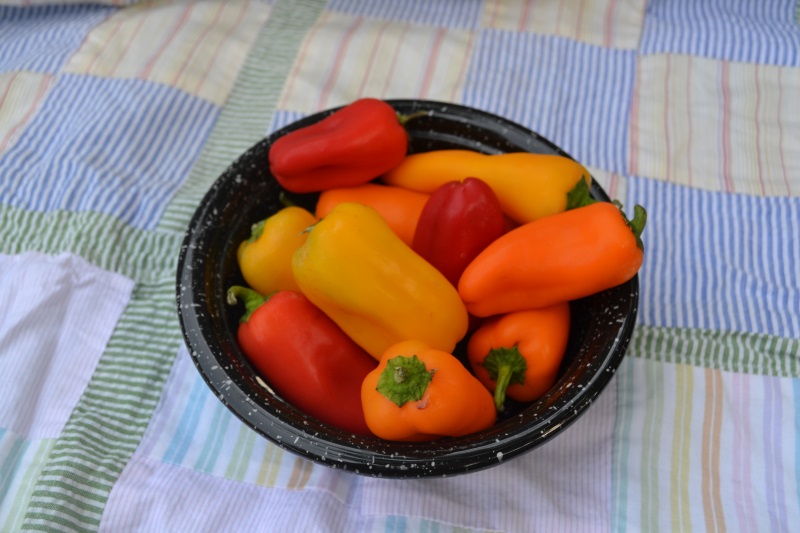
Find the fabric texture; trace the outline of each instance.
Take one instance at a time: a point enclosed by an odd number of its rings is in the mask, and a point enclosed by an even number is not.
[[[800,90],[800,5],[796,1],[564,0],[327,0],[113,0],[94,2],[0,1],[0,373],[6,380],[0,400],[0,531],[362,531],[522,532],[537,531],[792,531],[800,519],[800,111],[793,98]],[[391,480],[361,476],[307,461],[255,434],[221,403],[194,367],[183,341],[175,307],[176,265],[186,227],[204,195],[233,160],[269,133],[301,117],[363,97],[435,99],[485,109],[537,131],[584,164],[603,188],[627,208],[639,203],[649,210],[636,327],[621,367],[585,415],[546,445],[480,472],[439,479]]]

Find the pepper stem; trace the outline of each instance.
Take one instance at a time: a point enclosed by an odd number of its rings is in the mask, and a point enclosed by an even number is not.
[[[407,122],[413,119],[424,116],[430,116],[431,112],[427,110],[421,110],[416,112],[408,114],[402,114],[398,113],[397,116],[399,121],[402,126],[405,126]]]
[[[249,288],[242,286],[231,286],[227,292],[227,303],[230,305],[236,305],[239,299],[245,304],[245,313],[240,319],[240,323],[247,322],[254,311],[269,299],[269,296],[264,296],[257,292]]]
[[[598,201],[592,197],[589,186],[584,176],[582,176],[571,190],[567,194],[567,199],[566,210],[569,210],[589,205]]]
[[[381,373],[378,379],[376,390],[399,407],[410,401],[417,401],[421,400],[432,378],[433,371],[428,371],[425,365],[417,356],[397,356],[388,360],[385,368]]]
[[[527,370],[527,362],[520,352],[516,345],[510,348],[504,347],[492,348],[483,361],[482,365],[487,371],[491,380],[495,382],[494,398],[496,409],[503,412],[506,395],[506,390],[510,384],[523,384],[525,380],[525,374]]]

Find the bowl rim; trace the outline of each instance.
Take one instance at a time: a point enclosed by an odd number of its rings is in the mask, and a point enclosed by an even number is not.
[[[198,247],[197,232],[211,214],[209,207],[217,200],[226,181],[242,162],[257,148],[263,149],[289,131],[317,121],[337,110],[342,106],[311,114],[275,130],[244,152],[217,178],[201,200],[186,229],[177,264],[176,302],[183,338],[192,361],[209,388],[233,414],[257,433],[290,452],[327,466],[375,477],[425,477],[461,474],[487,468],[532,450],[548,441],[580,417],[610,382],[622,360],[633,332],[637,316],[639,283],[638,275],[614,290],[628,294],[629,305],[617,329],[613,344],[602,359],[583,371],[591,372],[588,382],[570,396],[570,400],[554,410],[547,400],[563,387],[569,387],[561,378],[545,396],[526,409],[522,427],[506,433],[502,424],[469,436],[456,439],[447,438],[425,443],[399,443],[359,437],[323,424],[278,399],[271,403],[262,384],[257,391],[221,360],[220,348],[199,332],[208,327],[208,317],[201,316],[200,307],[189,288],[197,285],[196,267]],[[464,105],[432,100],[386,99],[397,111],[431,110],[431,116],[483,121],[487,128],[500,132],[513,131],[522,136],[528,136],[544,149],[572,158],[566,152],[539,134],[506,118]],[[591,195],[603,201],[611,201],[605,190],[592,178]],[[416,131],[411,120],[408,127],[410,136]],[[293,418],[283,418],[288,412]]]

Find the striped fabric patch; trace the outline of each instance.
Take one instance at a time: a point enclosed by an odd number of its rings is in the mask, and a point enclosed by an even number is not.
[[[482,32],[475,46],[464,92],[464,104],[490,111],[520,123],[547,137],[584,164],[619,173],[626,172],[629,103],[632,95],[636,57],[633,51],[609,49],[583,44],[564,38],[493,30]]]
[[[698,2],[691,0],[649,0],[647,6],[640,50],[644,54],[671,53],[692,55],[721,60],[785,66],[800,66],[800,28],[795,21],[796,0],[709,0]]]
[[[310,30],[288,79],[277,107],[282,109],[308,113],[348,103],[358,98],[368,96],[379,98],[416,98],[449,101],[460,101],[476,34],[470,30],[423,26],[407,22],[385,21],[325,12]],[[430,50],[424,57],[419,55],[419,49]]]
[[[254,44],[231,93],[187,181],[178,192],[164,213],[159,223],[159,229],[183,232],[201,200],[212,184],[230,164],[246,150],[262,139],[271,121],[275,106],[304,36],[323,8],[323,0],[295,0],[291,2],[278,2]],[[263,57],[269,57],[270,61],[264,61]]]
[[[612,200],[618,200],[622,201],[626,198],[627,192],[627,177],[621,173],[611,172],[599,168],[588,165],[584,165],[596,182],[599,184]]]
[[[53,83],[53,77],[49,75],[27,72],[11,72],[4,74],[0,74],[0,154],[7,150],[21,134],[27,124],[39,109]]]
[[[747,332],[789,338],[800,338],[800,281],[797,275],[797,266],[800,262],[800,240],[788,236],[800,236],[800,199],[780,197],[765,198],[738,194],[720,194],[643,178],[628,179],[628,205],[641,204],[648,209],[648,222],[644,232],[645,258],[640,274],[641,284],[639,317],[642,324],[653,326]]]
[[[157,82],[172,86],[220,105],[224,103],[256,35],[267,18],[270,9],[268,5],[247,0],[182,2],[171,0],[149,0],[119,11],[91,31],[81,47],[65,66],[65,72],[113,78],[133,78]],[[140,34],[147,31],[146,39]]]
[[[484,7],[483,18],[483,27],[521,32],[533,32],[544,35],[554,35],[572,39],[589,44],[611,48],[638,49],[645,8],[645,0],[634,0],[623,2],[612,0],[589,1],[581,0],[575,2],[538,0],[524,0],[517,2],[509,2],[502,0],[487,0]]]
[[[629,354],[655,361],[701,367],[739,373],[800,378],[800,339],[779,337],[735,331],[724,331],[644,326],[638,326],[635,330],[630,343]]]
[[[116,8],[85,5],[65,5],[57,4],[32,7],[0,6],[0,73],[22,70],[54,74],[59,71],[69,56],[78,48],[90,29],[105,19],[114,12]]]
[[[277,487],[291,490],[316,489],[329,492],[342,502],[346,502],[355,479],[350,475],[327,468],[315,466],[311,463],[283,450],[260,436],[244,424],[219,401],[192,364],[186,348],[182,346],[161,398],[137,452],[155,461],[176,465],[218,477],[268,487]]]
[[[120,275],[102,270],[71,254],[52,256],[33,252],[19,255],[0,255],[0,299],[3,303],[5,320],[0,321],[0,374],[7,380],[0,401],[0,427],[10,429],[22,437],[35,439],[54,438],[59,435],[89,381],[133,289],[133,281]],[[43,331],[41,323],[54,326]],[[12,357],[13,354],[28,354],[24,358]],[[17,322],[9,317],[26,317]]]
[[[800,110],[794,103],[794,96],[800,93],[800,70],[752,64],[722,62],[682,55],[659,55],[639,57],[630,127],[630,173],[712,190],[771,196],[800,196]]]
[[[36,440],[24,439],[12,431],[5,429],[0,429],[0,531],[20,531],[25,511],[37,478],[52,449],[55,441],[50,439]]]
[[[174,302],[174,273],[168,271],[154,284],[139,283],[135,288],[130,303],[124,312],[89,383],[44,466],[34,489],[24,521],[24,530],[52,529],[56,523],[60,530],[97,530],[109,492],[136,448],[158,400],[178,346],[180,337]]]
[[[349,15],[397,21],[409,22],[417,24],[455,28],[477,29],[480,23],[482,6],[479,0],[440,0],[433,2],[425,0],[410,0],[399,2],[392,0],[329,0],[327,10],[335,11]]]
[[[790,428],[797,428],[798,413],[795,409],[800,383],[797,379],[729,373],[713,369],[655,362],[629,356],[617,373],[618,409],[614,466],[614,497],[612,531],[790,531],[800,517],[798,505],[798,472],[794,465],[800,449]]]
[[[0,201],[18,207],[45,212],[60,209],[79,211],[97,211],[109,214],[139,228],[153,228],[171,196],[185,178],[217,115],[217,109],[209,103],[168,87],[137,80],[116,80],[67,75],[58,79],[56,98],[49,98],[15,144],[0,159],[0,175],[5,176],[0,186]],[[118,105],[118,100],[134,99],[141,104],[135,107]]]
[[[419,517],[434,523],[444,523],[491,531],[527,532],[532,531],[605,531],[611,522],[612,496],[612,460],[614,453],[613,435],[615,426],[617,398],[615,387],[610,385],[595,401],[586,415],[579,418],[566,430],[550,441],[524,455],[485,470],[455,477],[420,481],[365,478],[359,481],[360,510],[363,514],[373,516],[400,516]],[[581,502],[573,506],[567,502]],[[567,511],[562,505],[570,505]]]

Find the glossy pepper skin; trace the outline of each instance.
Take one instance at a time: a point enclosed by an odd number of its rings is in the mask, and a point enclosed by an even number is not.
[[[570,327],[570,306],[565,302],[544,308],[513,312],[489,318],[471,335],[467,349],[468,359],[474,375],[494,394],[495,406],[499,411],[503,411],[506,396],[522,402],[530,402],[542,396],[553,386],[568,343]]]
[[[382,100],[367,98],[354,101],[318,122],[291,132],[277,139],[271,146],[268,157],[271,172],[282,187],[289,191],[299,193],[314,192],[332,188],[352,186],[366,183],[399,164],[406,154],[408,147],[408,136],[394,108]]]
[[[281,290],[299,290],[292,274],[291,262],[294,252],[305,242],[306,236],[305,230],[316,222],[316,218],[308,211],[296,205],[283,208],[263,221],[253,225],[250,237],[241,243],[237,251],[237,259],[240,270],[248,285],[261,294],[268,294]]]
[[[492,189],[482,180],[469,177],[462,182],[454,181],[443,184],[432,193],[421,213],[412,245],[414,250],[439,270],[455,287],[465,267],[486,247],[506,232],[506,220],[500,203]]]
[[[407,189],[374,183],[367,183],[358,186],[325,190],[320,193],[315,212],[317,218],[323,218],[338,204],[348,202],[355,202],[370,206],[378,212],[392,229],[407,245],[411,246],[420,215],[429,197],[427,194]]]
[[[505,213],[517,223],[522,224],[565,210],[567,194],[581,178],[589,184],[591,180],[590,174],[583,166],[571,159],[557,155],[525,153],[513,153],[489,155],[467,150],[438,150],[410,155],[381,178],[384,183],[429,193],[448,181],[462,181],[468,177],[475,177],[487,183],[496,194]]]
[[[237,338],[242,351],[275,391],[294,406],[328,424],[359,435],[371,435],[364,418],[361,402],[361,385],[367,374],[376,367],[375,360],[349,339],[331,320],[300,293],[292,291],[280,291],[266,298],[245,287],[235,286],[228,291],[228,303],[234,305],[239,299],[244,301],[246,310],[238,329]]]
[[[619,285],[631,279],[638,271],[643,263],[644,251],[640,236],[646,221],[646,214],[642,206],[636,206],[633,220],[628,220],[617,204],[606,202],[596,202],[543,218],[512,230],[493,242],[476,257],[465,270],[459,282],[458,290],[470,313],[480,317],[548,306],[588,296]]]
[[[386,440],[399,441],[427,441],[445,436],[458,437],[486,429],[495,423],[496,413],[492,396],[480,382],[450,353],[429,347],[426,343],[414,340],[401,342],[389,347],[381,357],[379,365],[364,379],[362,387],[362,403],[367,424],[375,435]]]
[[[344,203],[338,205],[310,230],[306,242],[293,256],[293,271],[295,279],[303,293],[338,324],[352,339],[378,360],[389,345],[408,339],[419,339],[438,349],[452,351],[457,343],[466,333],[468,321],[467,312],[456,290],[438,270],[423,259],[401,240],[374,209],[359,203]]]

